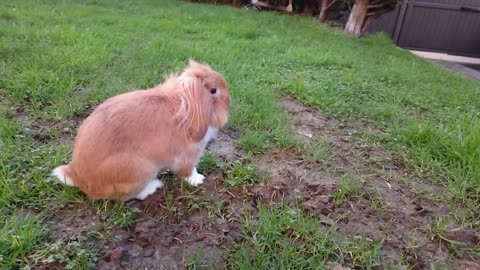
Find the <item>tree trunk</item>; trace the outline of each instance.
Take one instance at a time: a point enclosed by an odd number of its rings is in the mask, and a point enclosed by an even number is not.
[[[327,16],[329,7],[331,0],[322,0],[321,11],[320,9],[319,19],[320,23],[325,23],[327,19]]]
[[[352,35],[356,37],[358,37],[362,34],[363,26],[365,22],[369,4],[369,0],[356,0],[351,12],[349,16],[349,18],[345,27],[345,32]]]
[[[288,12],[292,12],[293,10],[293,4],[292,6],[293,0],[288,0],[288,4],[286,8],[284,9]]]

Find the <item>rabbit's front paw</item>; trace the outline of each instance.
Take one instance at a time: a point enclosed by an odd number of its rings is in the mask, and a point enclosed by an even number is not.
[[[194,186],[198,186],[204,182],[205,176],[202,175],[195,171],[192,175],[186,178],[186,180],[190,185]]]

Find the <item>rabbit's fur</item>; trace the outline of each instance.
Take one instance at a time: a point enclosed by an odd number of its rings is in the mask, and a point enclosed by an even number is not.
[[[96,199],[115,198],[125,200],[136,198],[142,200],[162,186],[162,182],[156,178],[160,170],[168,169],[191,184],[196,186],[203,183],[205,177],[197,172],[196,165],[206,145],[215,135],[218,129],[227,124],[230,100],[228,86],[223,77],[207,65],[190,60],[189,65],[180,75],[174,74],[161,84],[146,90],[139,90],[118,95],[110,98],[96,108],[84,121],[78,131],[75,141],[72,160],[68,165],[59,166],[53,170],[52,174],[65,184],[79,187],[89,198]]]

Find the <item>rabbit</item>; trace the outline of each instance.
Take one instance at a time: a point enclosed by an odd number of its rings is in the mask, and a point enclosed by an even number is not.
[[[230,97],[228,86],[223,76],[206,64],[190,59],[188,65],[180,75],[172,74],[162,83],[150,89],[134,91],[111,97],[97,107],[84,121],[79,128],[75,140],[71,163],[57,167],[50,173],[64,184],[77,187],[91,199],[119,199],[124,201],[132,199],[143,200],[164,185],[156,178],[160,170],[169,170],[192,185],[197,186],[203,183],[205,177],[197,171],[196,166],[208,142],[214,139],[218,130],[227,124],[229,115]]]

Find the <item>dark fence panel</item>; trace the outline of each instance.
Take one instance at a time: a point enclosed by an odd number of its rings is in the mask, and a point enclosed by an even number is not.
[[[368,32],[374,33],[377,32],[383,32],[389,36],[393,39],[394,37],[395,26],[398,18],[400,9],[395,9],[395,10],[382,15],[371,22],[368,26]]]
[[[410,2],[415,2],[419,3],[421,2],[425,3],[442,4],[459,5],[463,5],[478,6],[479,1],[477,0],[410,0]]]
[[[372,23],[368,28],[368,32],[377,32],[382,31],[387,33],[395,42],[398,45],[405,48],[449,53],[468,56],[480,57],[480,0],[412,0],[408,1],[404,0],[403,4],[394,11],[384,15]]]

